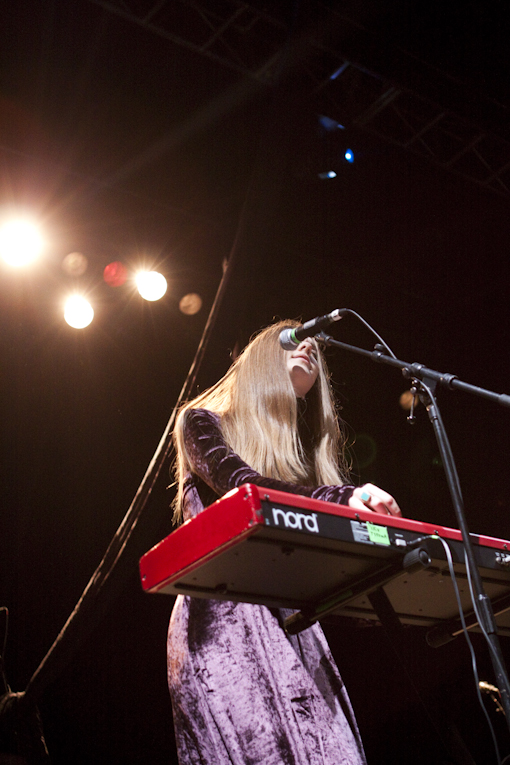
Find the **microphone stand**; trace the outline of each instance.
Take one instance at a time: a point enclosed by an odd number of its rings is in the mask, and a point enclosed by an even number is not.
[[[343,349],[369,358],[374,362],[386,364],[400,369],[405,378],[412,380],[427,411],[436,437],[465,551],[466,564],[472,579],[474,598],[473,606],[481,629],[487,642],[505,714],[507,725],[510,731],[510,685],[503,659],[491,602],[484,590],[482,579],[475,560],[474,553],[464,511],[464,505],[458,475],[449,442],[435,397],[435,389],[439,385],[455,390],[462,390],[492,401],[506,407],[510,407],[510,395],[500,394],[460,381],[454,374],[443,373],[430,369],[419,363],[408,363],[385,354],[385,345],[376,344],[374,351],[370,351],[338,341],[322,332],[314,337],[327,346]]]

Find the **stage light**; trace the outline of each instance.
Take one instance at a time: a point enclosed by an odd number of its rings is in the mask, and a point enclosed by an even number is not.
[[[64,272],[70,276],[75,277],[82,276],[86,271],[88,267],[88,260],[86,256],[79,252],[72,252],[67,255],[64,258],[61,265]]]
[[[345,129],[345,126],[334,120],[324,115],[319,115],[319,123],[324,130],[328,132],[332,132],[341,129]]]
[[[403,410],[410,411],[412,407],[415,398],[411,391],[407,390],[400,395],[399,402],[400,405]]]
[[[31,263],[41,255],[44,246],[44,242],[40,232],[36,225],[27,219],[16,219],[4,223],[0,229],[0,255],[7,264],[13,267],[22,267]]]
[[[147,301],[157,301],[167,292],[167,279],[161,274],[154,271],[144,271],[138,273],[135,278],[136,285],[140,295]]]
[[[350,62],[346,61],[330,75],[330,79],[333,80],[337,79],[348,67]]]
[[[84,328],[90,324],[94,317],[94,311],[88,300],[82,296],[78,295],[73,295],[65,302],[64,315],[65,321],[72,327],[78,329]]]
[[[336,177],[337,175],[335,171],[331,170],[330,171],[319,173],[319,178],[322,179],[331,179]]]
[[[179,303],[179,308],[181,312],[187,315],[193,315],[199,312],[202,306],[202,298],[198,294],[194,293],[190,293],[182,297]]]
[[[105,283],[112,287],[122,286],[127,281],[127,270],[124,264],[119,261],[115,261],[108,264],[104,269],[103,276]]]
[[[344,154],[344,157],[347,162],[352,163],[354,162],[354,154],[352,150],[347,148]]]

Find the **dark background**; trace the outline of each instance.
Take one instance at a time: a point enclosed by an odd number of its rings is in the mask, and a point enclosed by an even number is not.
[[[498,393],[509,392],[509,279],[508,8],[505,2],[183,2],[18,0],[1,8],[0,203],[3,212],[21,209],[39,217],[50,243],[42,262],[24,274],[0,267],[2,451],[0,534],[0,605],[9,607],[10,621],[5,662],[10,688],[22,692],[71,612],[131,502],[154,453],[195,355],[227,258],[234,258],[232,275],[207,347],[197,383],[203,390],[228,368],[233,350],[275,317],[308,319],[339,307],[353,308],[372,324],[401,359],[417,361]],[[100,598],[73,639],[73,653],[63,670],[48,670],[39,704],[52,763],[176,763],[165,673],[165,637],[172,600],[141,593],[137,557],[171,530],[168,466],[164,466],[134,542]],[[398,399],[408,385],[399,372],[340,351],[327,353],[349,433],[356,481],[373,481],[394,494],[407,517],[457,527],[433,435],[422,406],[411,429]],[[381,630],[338,620],[324,626],[355,706],[370,762],[443,762],[440,746]],[[509,415],[506,409],[467,394],[440,390],[440,404],[458,466],[471,531],[509,538]],[[427,647],[421,630],[408,630],[414,676],[428,704],[438,711],[448,731],[456,730],[476,763],[494,762],[483,714],[477,709],[467,648],[461,639],[437,651]],[[102,281],[103,267],[115,260],[161,268],[170,283],[165,299],[151,305],[141,300],[129,284],[113,289]],[[68,328],[59,314],[63,294],[76,285],[87,291],[97,310],[93,324],[83,331]],[[373,337],[350,316],[334,328],[336,338],[372,349]],[[90,267],[78,281],[63,274],[60,263],[72,250],[86,253]],[[203,296],[203,309],[192,317],[180,313],[178,300],[191,291]],[[482,678],[494,682],[485,647],[475,639]],[[504,727],[488,702],[504,755],[510,751]],[[318,120],[322,114],[346,128],[327,131]],[[354,164],[342,160],[347,146],[355,152]],[[338,176],[330,181],[318,176],[331,168]]]

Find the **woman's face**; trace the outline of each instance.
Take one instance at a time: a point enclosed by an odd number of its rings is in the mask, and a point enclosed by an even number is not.
[[[304,339],[294,351],[286,351],[286,365],[295,393],[298,398],[304,398],[310,390],[318,377],[319,370],[316,344],[310,339]]]

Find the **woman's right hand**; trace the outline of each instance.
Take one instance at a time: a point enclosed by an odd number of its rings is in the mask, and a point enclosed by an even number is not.
[[[367,483],[355,489],[347,504],[352,508],[359,510],[368,510],[380,514],[402,517],[402,513],[395,499],[388,493],[371,483]]]

